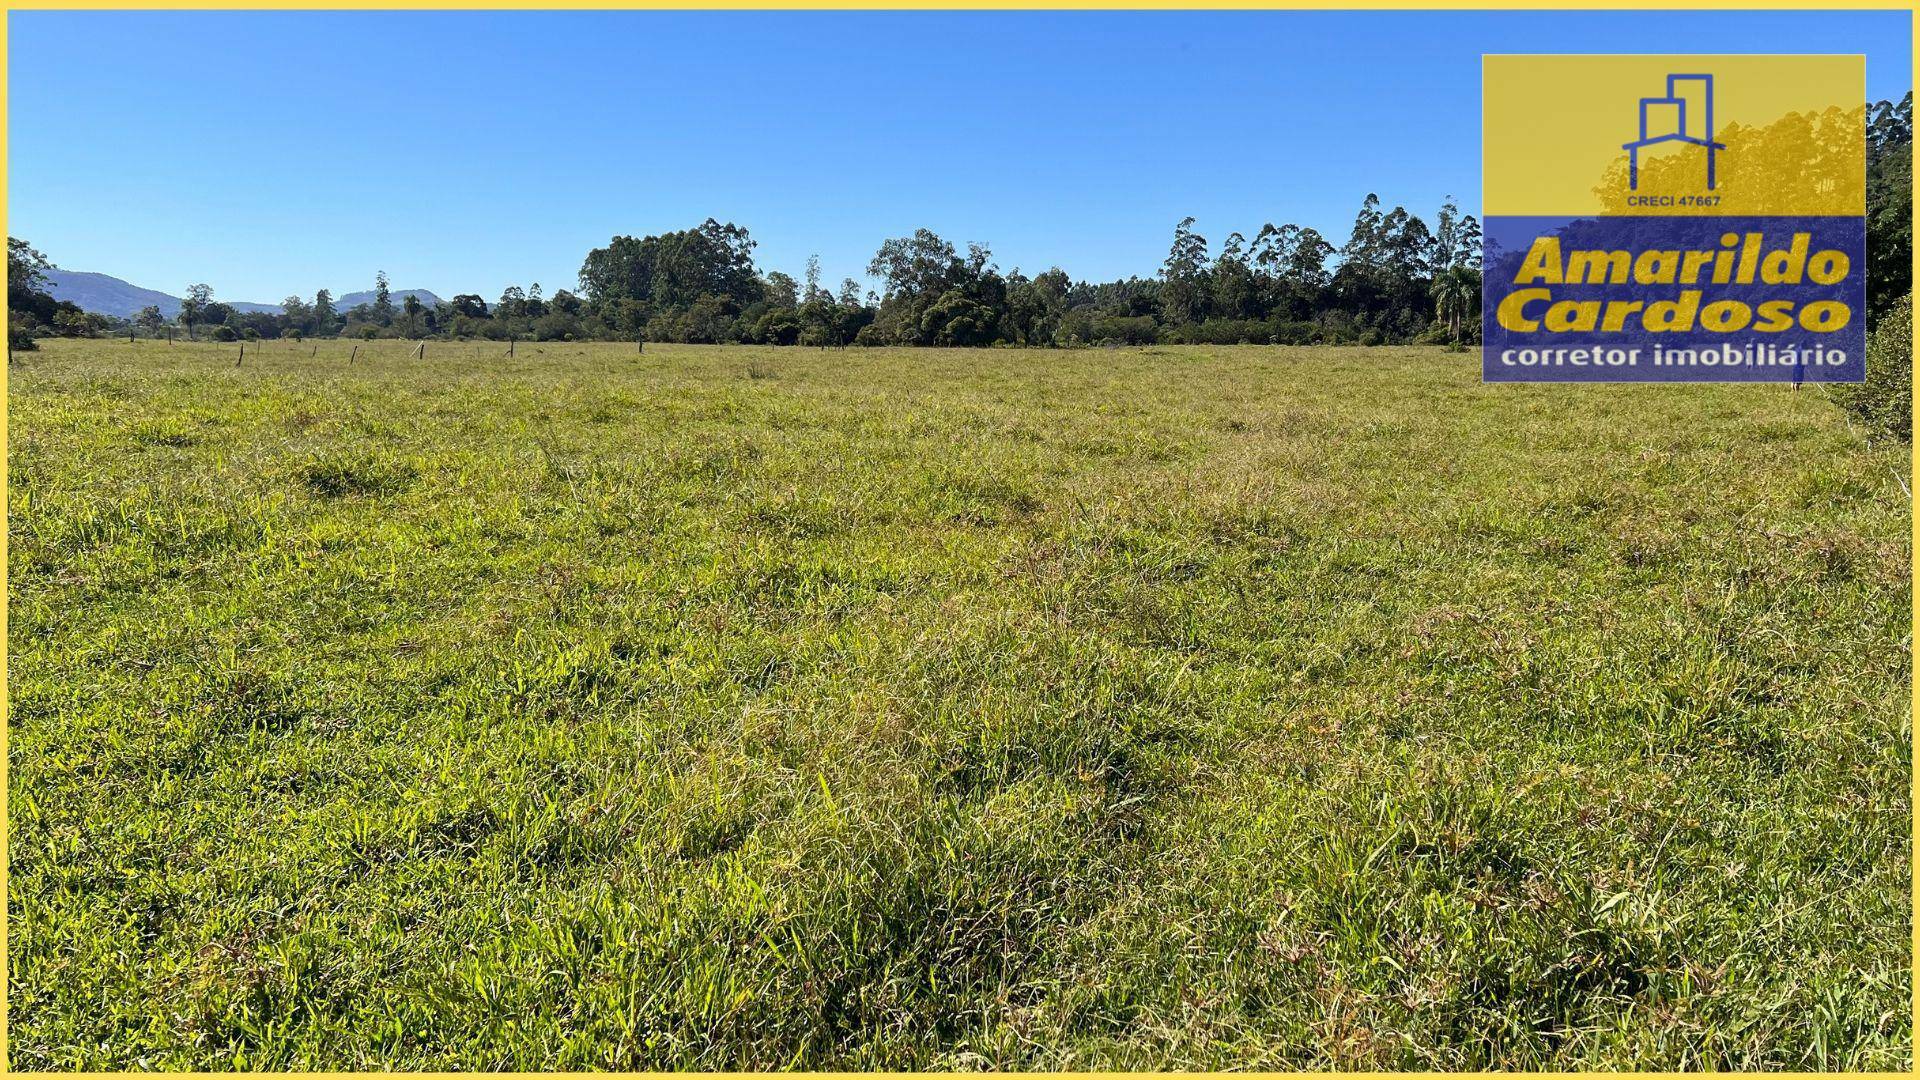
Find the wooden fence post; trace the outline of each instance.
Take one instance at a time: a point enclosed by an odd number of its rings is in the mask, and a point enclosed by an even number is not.
[[[243,340],[240,344],[238,358],[236,362],[236,368],[243,365],[245,353],[245,343]]]

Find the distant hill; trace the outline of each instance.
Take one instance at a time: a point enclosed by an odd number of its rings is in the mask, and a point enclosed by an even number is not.
[[[106,274],[55,268],[47,273],[49,292],[55,299],[73,302],[84,310],[121,318],[131,317],[148,305],[157,306],[164,317],[170,320],[177,316],[182,301],[179,297],[156,290],[143,288]],[[335,310],[342,313],[362,303],[371,304],[375,295],[371,290],[335,296]],[[228,300],[215,296],[217,300],[241,312],[279,312],[282,305]],[[408,294],[416,295],[424,305],[431,306],[441,301],[428,289],[391,290],[392,300],[397,308]]]
[[[180,307],[180,298],[155,290],[144,289],[109,275],[55,268],[47,272],[48,292],[57,300],[70,301],[85,310],[122,318],[130,317],[149,305],[158,306],[163,316],[169,319],[176,317]]]

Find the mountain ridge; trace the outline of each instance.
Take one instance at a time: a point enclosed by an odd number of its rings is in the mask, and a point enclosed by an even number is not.
[[[170,320],[177,318],[182,298],[158,290],[141,287],[114,276],[98,272],[70,270],[56,267],[46,273],[48,293],[56,299],[73,302],[84,310],[120,318],[131,318],[146,306],[157,306],[164,317]],[[336,311],[342,314],[359,304],[372,302],[374,295],[372,289],[339,294],[333,300]],[[215,298],[240,313],[281,313],[282,304],[227,300]],[[417,296],[427,307],[441,302],[437,294],[425,289],[392,289],[390,294],[396,309],[408,294]],[[311,297],[302,297],[310,303]]]

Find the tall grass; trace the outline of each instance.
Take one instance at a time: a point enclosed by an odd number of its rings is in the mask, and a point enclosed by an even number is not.
[[[1434,350],[1169,347],[1081,353],[574,346],[438,346],[413,361],[401,345],[265,347],[235,369],[230,347],[51,341],[10,373],[10,1031],[13,1068],[1699,1067],[1909,1069],[1910,505],[1890,473],[1905,457],[1863,446],[1828,398],[1778,388],[1481,386],[1475,359]]]

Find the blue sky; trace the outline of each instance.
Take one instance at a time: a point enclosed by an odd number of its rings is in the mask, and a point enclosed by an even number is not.
[[[711,215],[751,229],[760,266],[797,275],[815,252],[830,283],[861,272],[881,240],[928,226],[954,242],[986,241],[1000,266],[1098,279],[1156,272],[1177,220],[1191,214],[1212,241],[1274,221],[1314,225],[1339,243],[1367,191],[1427,216],[1449,192],[1479,212],[1479,55],[1485,52],[1865,52],[1870,98],[1897,98],[1913,85],[1909,13],[533,13],[15,13],[10,14],[9,234],[27,238],[59,264],[173,292],[203,280],[223,299],[273,302],[292,292],[361,290],[384,268],[396,286],[496,296],[509,283],[572,287],[583,254],[614,236],[689,227]]]

